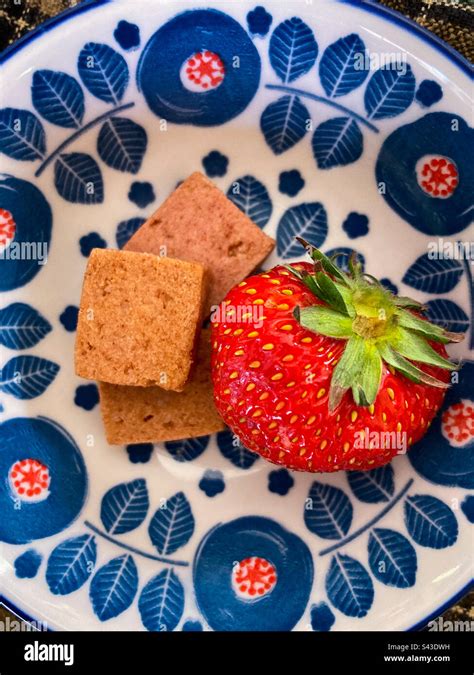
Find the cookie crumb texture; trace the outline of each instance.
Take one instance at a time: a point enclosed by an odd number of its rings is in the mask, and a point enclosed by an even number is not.
[[[274,248],[275,241],[265,234],[209,180],[199,172],[195,172],[181,184],[131,238],[124,248],[131,251],[159,254],[164,250],[169,257],[202,263],[210,272],[210,287],[207,310],[219,304],[229,290],[258,267]]]
[[[190,380],[181,393],[165,391],[159,387],[125,387],[102,382],[99,386],[102,415],[108,442],[112,445],[132,444],[176,440],[207,435],[223,430],[225,426],[214,405],[210,371],[210,329],[202,330],[198,349],[196,367]]]
[[[205,269],[200,265],[146,254],[111,250],[93,249],[85,275],[78,321],[75,357],[76,374],[81,377],[116,384],[145,387],[156,385],[166,390],[181,391],[190,374],[197,331],[201,318],[207,287]]]

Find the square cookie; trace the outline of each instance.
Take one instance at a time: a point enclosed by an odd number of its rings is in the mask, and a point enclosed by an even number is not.
[[[275,242],[256,225],[205,176],[197,172],[186,179],[128,241],[124,248],[130,251],[146,252],[202,263],[209,270],[210,286],[206,314],[215,306],[219,304],[230,289],[252,273],[273,250]]]
[[[102,382],[99,385],[101,411],[108,441],[111,445],[118,445],[177,440],[210,434],[225,429],[224,424],[214,405],[210,365],[210,330],[202,330],[198,348],[196,365],[192,375],[182,392],[165,391],[158,387],[125,387]]]
[[[207,285],[205,270],[202,265],[148,254],[95,248],[91,254],[84,279],[77,329],[75,357],[76,374],[84,378],[124,385],[145,386],[157,385],[166,390],[181,391],[188,378],[192,364],[197,332],[200,326]]]

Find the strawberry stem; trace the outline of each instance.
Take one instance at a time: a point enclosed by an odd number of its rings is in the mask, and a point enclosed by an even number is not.
[[[448,332],[418,315],[424,310],[420,304],[410,298],[398,297],[383,287],[376,278],[363,272],[362,267],[353,256],[349,261],[349,274],[338,268],[335,263],[318,249],[297,236],[314,262],[314,271],[310,274],[301,272],[288,265],[287,269],[299,279],[323,304],[295,309],[294,316],[303,327],[313,332],[347,342],[345,349],[333,372],[329,400],[330,411],[336,409],[347,391],[351,389],[355,404],[368,407],[375,401],[380,385],[383,362],[416,383],[445,388],[447,383],[423,371],[418,364],[424,364],[450,370],[458,367],[433,349],[429,342],[447,343],[460,341],[465,338],[463,334]]]

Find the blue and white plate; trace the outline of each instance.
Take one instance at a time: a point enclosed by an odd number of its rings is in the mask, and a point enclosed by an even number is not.
[[[100,1],[82,4],[16,44],[3,55],[0,121],[0,345],[0,496],[1,584],[7,605],[53,629],[176,630],[397,630],[422,625],[465,593],[472,577],[472,524],[474,517],[473,267],[453,244],[472,240],[473,133],[468,124],[472,108],[469,66],[456,52],[401,17],[371,3],[330,0],[284,2],[265,0],[263,7],[247,0],[208,0],[200,10],[183,1]],[[372,273],[426,303],[432,320],[467,332],[466,341],[451,352],[467,360],[440,416],[422,443],[390,465],[368,473],[325,475],[293,474],[264,462],[239,445],[230,433],[155,446],[109,447],[104,438],[95,384],[77,379],[73,367],[74,334],[83,273],[92,247],[120,247],[181,180],[197,169],[205,172],[278,243],[267,265],[301,256],[292,238],[299,233],[326,251],[356,250]],[[254,585],[238,582],[249,569]]]

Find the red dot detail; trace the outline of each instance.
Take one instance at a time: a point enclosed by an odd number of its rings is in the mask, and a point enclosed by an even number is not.
[[[240,597],[250,599],[263,596],[272,590],[276,583],[277,579],[276,569],[270,562],[262,558],[256,556],[246,558],[234,566],[232,571],[233,581]]]
[[[47,467],[37,460],[31,458],[24,459],[14,464],[9,473],[9,478],[13,489],[17,495],[23,495],[27,497],[35,497],[47,492],[50,483],[49,474]]]
[[[205,91],[217,87],[222,81],[225,74],[224,64],[218,55],[208,50],[197,53],[186,62],[185,72],[188,79],[195,85],[197,85]]]
[[[453,162],[442,157],[438,158],[434,158],[429,161],[424,163],[419,175],[426,180],[419,180],[420,187],[427,193],[435,197],[450,197],[456,188],[458,183],[457,178],[458,172],[456,167]]]
[[[464,403],[457,403],[445,410],[442,416],[442,428],[444,433],[448,438],[456,443],[461,444],[474,435],[474,410],[472,406]]]

